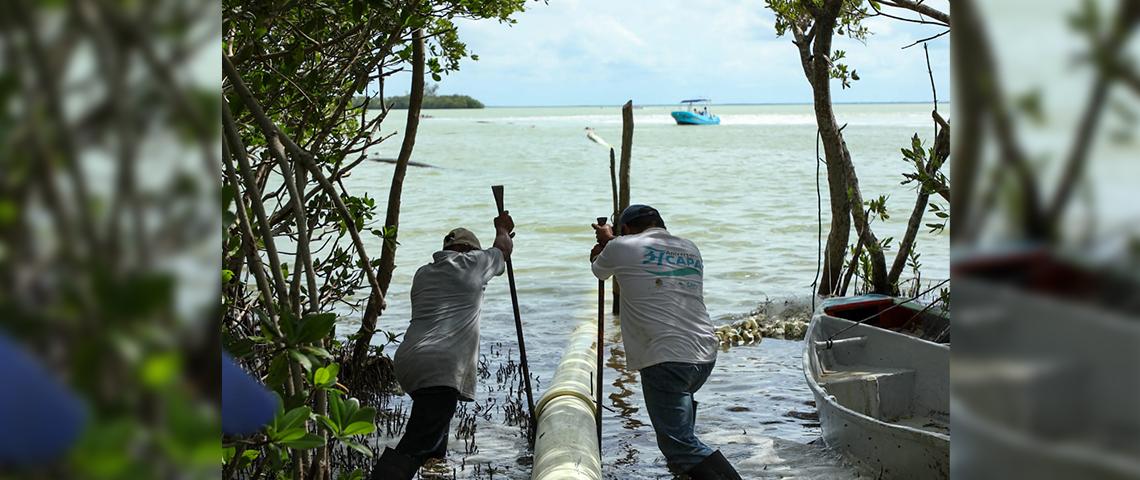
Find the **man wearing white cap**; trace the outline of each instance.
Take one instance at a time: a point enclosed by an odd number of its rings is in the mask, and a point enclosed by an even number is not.
[[[497,234],[492,248],[482,249],[476,236],[467,229],[457,228],[445,235],[442,250],[434,253],[432,262],[420,268],[414,276],[411,292],[412,312],[410,324],[394,358],[396,376],[402,388],[412,396],[413,404],[404,435],[395,449],[387,448],[375,466],[371,479],[404,480],[413,478],[420,466],[429,458],[443,458],[446,453],[449,425],[459,401],[474,400],[479,349],[479,321],[484,291],[488,282],[505,271],[505,259],[510,256],[513,246],[511,235],[514,225],[507,211],[493,220]]]

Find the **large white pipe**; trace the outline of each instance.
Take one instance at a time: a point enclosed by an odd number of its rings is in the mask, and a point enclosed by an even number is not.
[[[597,327],[596,321],[585,321],[573,332],[562,360],[547,391],[543,393],[536,406],[537,426],[532,480],[601,480],[601,461],[595,423],[595,390]]]

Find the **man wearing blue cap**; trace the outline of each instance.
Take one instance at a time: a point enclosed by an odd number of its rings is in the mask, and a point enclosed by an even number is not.
[[[621,331],[629,368],[640,371],[647,411],[656,434],[659,447],[672,471],[687,474],[692,480],[741,480],[740,476],[719,450],[712,449],[697,438],[694,429],[697,403],[693,396],[705,383],[715,364],[718,341],[703,301],[703,260],[694,242],[669,234],[658,210],[646,205],[631,205],[622,212],[618,223],[623,226],[623,235],[617,238],[609,225],[594,225],[597,241],[591,252],[592,270],[595,276],[603,281],[614,275],[620,286]]]

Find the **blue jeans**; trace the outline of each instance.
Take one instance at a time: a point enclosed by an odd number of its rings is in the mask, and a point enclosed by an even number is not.
[[[687,472],[715,451],[697,438],[694,431],[696,406],[693,395],[703,386],[716,363],[697,364],[674,362],[663,362],[640,370],[647,410],[656,434],[658,445],[671,469],[681,472]]]

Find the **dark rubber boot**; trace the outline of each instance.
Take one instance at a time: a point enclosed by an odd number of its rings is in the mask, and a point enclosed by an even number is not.
[[[411,480],[419,469],[420,463],[413,458],[399,453],[395,450],[391,448],[386,448],[383,454],[375,465],[369,480]]]
[[[687,473],[691,480],[743,480],[734,468],[718,449]]]

